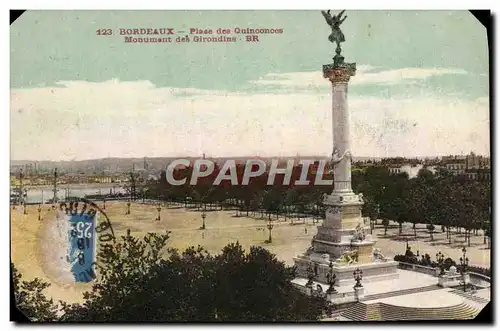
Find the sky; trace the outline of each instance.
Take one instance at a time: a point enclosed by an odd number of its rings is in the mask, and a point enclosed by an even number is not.
[[[78,160],[111,157],[158,157],[206,155],[211,156],[257,156],[330,155],[333,146],[331,120],[331,83],[322,76],[322,65],[331,63],[335,48],[328,40],[330,29],[319,11],[27,11],[10,28],[11,84],[10,102],[11,160]],[[359,157],[428,156],[475,153],[489,155],[489,77],[486,29],[467,11],[346,11],[347,18],[341,27],[346,39],[341,51],[347,62],[357,62],[357,73],[349,82],[349,104],[352,154]],[[235,43],[173,43],[139,44],[126,43],[118,31],[136,28],[173,28],[177,32],[191,29],[252,28],[284,29],[281,34],[261,34],[258,42],[246,42],[243,34],[232,34],[238,38]],[[112,29],[113,36],[96,35],[96,29]]]

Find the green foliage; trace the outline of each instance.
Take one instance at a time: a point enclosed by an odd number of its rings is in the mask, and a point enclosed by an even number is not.
[[[491,238],[491,230],[490,228],[486,228],[485,231],[484,235],[485,233],[485,237],[486,236]]]
[[[420,261],[413,253],[409,254],[407,251],[404,255],[400,254],[394,256],[395,261],[407,263],[412,264],[416,264],[424,266],[435,267],[440,266],[436,261],[432,261],[430,254],[425,254],[421,255]],[[490,269],[474,266],[467,266],[467,271],[476,273],[491,277],[491,273]],[[459,268],[460,264],[453,260],[453,259],[449,257],[444,259],[441,266],[443,270],[448,270],[452,266]]]
[[[168,235],[149,234],[141,240],[128,235],[122,237],[122,241],[113,252],[108,252],[106,258],[109,262],[102,268],[99,281],[95,284],[91,293],[86,293],[84,304],[64,305],[63,321],[114,321],[118,322],[137,321],[305,321],[320,319],[329,307],[323,298],[306,296],[294,287],[291,282],[294,277],[294,269],[287,267],[272,254],[260,247],[253,247],[246,253],[238,243],[226,245],[219,255],[211,255],[200,247],[196,248],[192,247],[181,253],[176,250],[168,250],[163,253]]]
[[[32,321],[39,322],[55,321],[57,318],[58,306],[54,303],[52,299],[48,299],[43,292],[43,291],[51,285],[37,278],[31,281],[25,281],[21,280],[22,276],[11,262],[14,291],[15,303],[17,307],[26,317]]]

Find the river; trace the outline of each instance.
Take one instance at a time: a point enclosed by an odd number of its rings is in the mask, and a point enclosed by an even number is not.
[[[74,197],[84,197],[85,195],[96,194],[125,193],[125,189],[117,184],[71,184],[67,185],[59,185],[57,195],[59,200],[65,199],[69,191],[69,196]],[[29,187],[26,187],[27,191],[26,203],[40,203],[43,197],[44,202],[46,202],[53,197],[53,187],[49,186],[33,186]]]

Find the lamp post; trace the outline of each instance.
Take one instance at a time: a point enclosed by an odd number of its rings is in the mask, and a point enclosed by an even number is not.
[[[463,257],[460,258],[461,272],[463,281],[464,291],[465,293],[466,291],[466,286],[467,284],[465,276],[466,272],[466,267],[468,266],[469,260],[466,256],[466,250],[465,245],[462,250],[463,254]]]
[[[161,211],[161,206],[159,203],[157,208],[158,214],[158,216],[156,220],[159,221],[161,220],[161,213],[160,215]]]
[[[315,274],[313,269],[311,265],[309,265],[306,271],[307,271],[308,282],[305,284],[306,288],[308,288],[312,289],[313,281],[315,277]]]
[[[24,199],[24,192],[23,179],[24,177],[23,170],[21,167],[19,177],[19,191],[20,195],[19,198],[19,202],[17,202],[21,205],[23,205]]]
[[[58,196],[57,195],[58,191],[57,186],[57,179],[58,175],[57,168],[54,169],[53,182],[53,196],[52,201],[53,207],[55,207],[54,204],[56,204],[58,200]]]
[[[436,260],[438,263],[439,268],[440,266],[440,275],[443,275],[444,271],[444,267],[443,265],[444,259],[444,255],[439,251],[436,255]]]
[[[326,276],[329,287],[326,292],[328,294],[333,294],[337,292],[334,287],[336,283],[337,276],[334,274],[333,269],[333,264],[330,260],[329,269],[329,271]]]
[[[361,283],[362,277],[363,272],[358,267],[353,273],[354,278],[356,282],[356,283],[354,287],[355,288],[363,287]]]
[[[269,215],[269,218],[267,228],[269,231],[269,236],[268,243],[272,243],[272,235],[271,235],[273,227],[271,219],[271,215]]]
[[[41,205],[39,205],[38,208],[38,219],[40,222],[41,218]]]
[[[207,215],[206,214],[204,210],[201,215],[202,219],[202,225],[201,229],[204,230],[206,228],[205,221]]]

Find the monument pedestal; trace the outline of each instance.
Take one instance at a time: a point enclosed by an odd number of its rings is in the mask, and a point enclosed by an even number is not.
[[[398,262],[390,260],[374,252],[375,242],[370,235],[365,234],[366,230],[362,216],[361,209],[363,204],[362,195],[356,195],[351,191],[346,193],[335,191],[330,195],[324,197],[326,207],[326,218],[318,228],[318,233],[313,237],[312,244],[308,251],[294,259],[298,277],[308,278],[308,267],[314,269],[314,279],[321,283],[328,284],[327,275],[331,268],[336,277],[336,286],[342,286],[354,284],[353,274],[356,269],[360,269],[363,273],[363,282],[371,282],[398,278],[397,268]]]
[[[397,271],[398,262],[389,260],[387,261],[378,261],[360,264],[361,263],[354,263],[347,265],[340,265],[337,263],[333,263],[332,269],[334,274],[336,275],[336,286],[344,286],[351,285],[355,283],[353,276],[354,271],[359,268],[363,273],[363,283],[396,279],[400,276]],[[315,281],[325,284],[328,284],[327,274],[330,270],[330,262],[320,262],[307,256],[294,257],[294,260],[298,277],[306,278],[308,277],[307,268],[312,265],[315,272]]]

